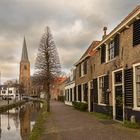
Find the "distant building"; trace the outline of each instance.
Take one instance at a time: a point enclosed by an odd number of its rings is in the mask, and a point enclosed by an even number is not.
[[[66,77],[57,77],[54,81],[53,85],[51,87],[51,93],[50,91],[51,95],[51,99],[56,99],[57,101],[59,94],[60,96],[60,91],[62,91],[61,86],[60,85],[65,81]]]
[[[75,101],[76,101],[76,94],[75,79],[75,69],[72,69],[70,74],[68,78],[66,79],[65,84],[65,104],[70,105],[72,105],[72,102]]]
[[[24,88],[23,89],[25,95],[30,95],[30,62],[29,62],[27,49],[26,42],[25,38],[24,38],[22,51],[22,55],[20,63],[20,70],[19,81],[20,85]]]
[[[1,97],[4,99],[8,99],[6,98],[13,99],[11,100],[18,99],[16,100],[20,99],[19,86],[20,85],[9,85],[11,86],[5,85],[1,85]]]

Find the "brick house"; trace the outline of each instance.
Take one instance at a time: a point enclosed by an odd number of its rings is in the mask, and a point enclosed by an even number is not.
[[[103,38],[99,44],[92,50],[95,51],[94,56],[91,63],[93,66],[93,95],[94,97],[93,110],[97,112],[102,112],[108,114],[112,114],[114,119],[117,120],[122,121],[126,119],[130,120],[132,116],[136,119],[136,121],[140,122],[140,55],[140,6],[138,6],[114,29],[106,36],[106,28],[104,28],[104,34]]]
[[[65,76],[61,76],[56,78],[51,86],[50,92],[51,94],[51,99],[56,100],[58,100],[58,96],[62,95],[61,94],[62,88],[61,84],[62,85],[66,78]]]
[[[77,94],[77,98],[76,98],[78,102],[83,102],[88,103],[88,110],[91,111],[93,110],[93,101],[91,97],[90,99],[91,93],[90,95],[91,91],[92,87],[91,88],[92,82],[91,84],[93,72],[92,67],[91,60],[94,56],[93,49],[94,48],[101,42],[99,41],[93,41],[92,43],[86,51],[79,60],[79,61],[75,63],[76,68],[76,72],[75,83]]]
[[[114,120],[124,121],[125,120],[129,120],[134,117],[137,122],[140,122],[140,6],[137,6],[124,20],[107,35],[106,33],[107,27],[104,28],[104,33],[103,37],[101,41],[94,41],[76,64],[75,63],[76,69],[75,85],[76,87],[76,101],[81,102],[87,102],[89,111],[99,112],[112,115]]]

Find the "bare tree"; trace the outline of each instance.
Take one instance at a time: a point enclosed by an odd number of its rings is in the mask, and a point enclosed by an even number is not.
[[[61,68],[59,58],[55,44],[53,40],[53,38],[49,27],[46,27],[45,30],[44,34],[42,36],[38,50],[37,58],[36,59],[35,69],[35,73],[34,75],[37,82],[38,80],[38,83],[43,85],[45,92],[46,90],[46,94],[45,98],[47,102],[47,110],[49,113],[50,109],[50,89],[51,83],[52,85],[54,80],[61,72]]]

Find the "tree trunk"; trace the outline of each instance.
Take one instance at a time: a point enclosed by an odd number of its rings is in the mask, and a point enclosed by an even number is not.
[[[48,82],[47,87],[47,112],[50,112],[50,84]]]

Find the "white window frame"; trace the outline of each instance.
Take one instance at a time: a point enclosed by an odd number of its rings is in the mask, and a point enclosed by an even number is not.
[[[108,57],[107,59],[108,59],[108,61],[110,61],[113,60],[115,58],[115,42],[114,42],[114,39],[112,40],[108,43],[108,50],[107,51],[108,51],[108,56],[107,56]],[[111,43],[112,41],[113,43]],[[112,44],[114,44],[113,46]],[[113,50],[112,52],[111,50]],[[113,57],[111,57],[112,55]],[[112,46],[111,45],[112,45]]]
[[[85,76],[84,75],[84,63],[82,61],[81,66],[81,77]]]
[[[102,77],[104,77],[108,74],[103,74],[102,76],[101,74],[98,78],[98,104],[101,105],[106,106],[106,104],[105,103],[101,103],[101,98],[100,87],[100,83],[99,79]]]
[[[137,66],[140,66],[140,63],[135,63],[137,64],[133,64],[133,80],[134,78],[133,83],[133,88],[134,86],[133,91],[133,98],[134,96],[133,101],[134,107],[133,105],[133,110],[137,110],[140,111],[140,107],[137,106],[137,99],[136,86],[136,71],[135,71]]]

